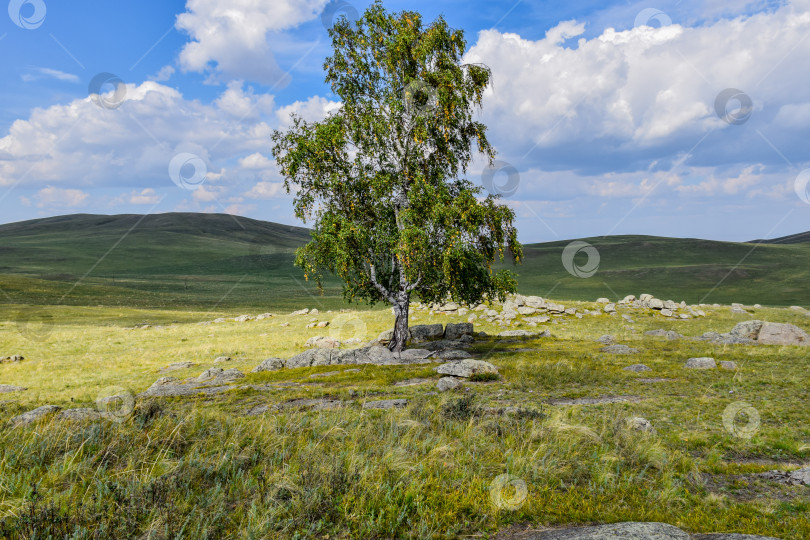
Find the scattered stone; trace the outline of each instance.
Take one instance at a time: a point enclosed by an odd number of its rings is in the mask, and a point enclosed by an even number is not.
[[[650,433],[655,433],[655,430],[652,425],[650,421],[642,417],[632,417],[627,420],[627,424],[629,428],[636,431],[640,431]]]
[[[287,327],[291,324],[289,322],[285,322],[280,324],[281,327]]]
[[[528,317],[524,318],[524,322],[526,322],[530,324],[542,324],[548,322],[551,318],[547,316],[536,316],[534,317]]]
[[[470,323],[447,323],[444,333],[444,338],[452,340],[459,339],[463,336],[472,336],[474,333],[474,326]]]
[[[227,319],[223,318],[218,318],[213,321],[213,322],[218,324],[227,322]],[[149,327],[149,325],[146,325],[146,327]]]
[[[242,372],[235,368],[224,370],[221,368],[213,367],[204,371],[201,375],[196,378],[196,381],[200,382],[204,382],[216,379],[218,382],[229,382],[240,378],[244,378],[245,376]]]
[[[754,320],[737,323],[729,333],[730,336],[747,340],[752,340],[762,344],[785,345],[795,345],[810,346],[810,336],[803,330],[791,324],[783,323],[774,323]]]
[[[608,334],[606,334],[597,339],[596,342],[600,343],[604,345],[611,345],[615,344],[615,339],[612,335]]]
[[[383,409],[402,408],[408,405],[408,399],[391,399],[389,400],[383,400],[373,401],[367,402],[363,404],[363,409]]]
[[[682,339],[684,336],[675,331],[662,329],[658,329],[645,332],[643,333],[646,335],[660,337],[665,337],[669,340],[673,340]]]
[[[626,314],[622,314],[622,318],[627,322],[631,324],[634,324],[635,322],[630,316]]]
[[[339,340],[332,337],[326,336],[317,336],[309,338],[305,343],[305,346],[309,347],[326,348],[337,348],[342,344]]]
[[[437,382],[436,387],[440,392],[444,392],[458,388],[461,384],[457,378],[448,376],[447,377],[443,377]]]
[[[673,316],[673,311],[669,309],[663,308],[665,309],[660,310],[660,312],[662,316],[671,317]]]
[[[646,383],[650,383],[665,382],[673,380],[674,379],[664,378],[638,378],[634,380],[637,382]]]
[[[600,348],[600,352],[612,354],[635,354],[639,352],[639,350],[628,346],[623,344],[615,344],[613,345],[609,345],[605,347]]]
[[[446,350],[436,351],[431,354],[430,358],[441,360],[459,360],[469,358],[470,353],[462,350],[454,350]]]
[[[195,363],[188,361],[183,362],[179,362],[170,364],[165,367],[160,369],[158,373],[162,373],[185,369],[192,367],[196,365]]]
[[[633,364],[622,369],[624,370],[638,373],[639,372],[644,372],[651,371],[653,370],[649,367],[643,364]]]
[[[16,427],[27,425],[59,411],[61,407],[54,405],[45,405],[14,417],[9,421]]]
[[[649,300],[648,299],[647,304],[649,308],[658,310],[662,310],[664,309],[664,305],[662,300],[654,298],[653,298]]]
[[[316,307],[309,312],[310,315],[315,315],[319,314],[319,311]]]
[[[641,401],[641,397],[625,395],[626,396],[610,396],[594,398],[578,398],[574,399],[570,398],[551,399],[547,402],[552,405],[585,405],[608,404],[628,402],[637,402]]]
[[[737,365],[735,362],[731,361],[720,361],[720,367],[724,369],[731,370],[737,370]]]
[[[20,362],[24,360],[24,357],[20,355],[11,355],[13,356],[0,357],[0,364],[5,363],[15,363]]]
[[[486,373],[498,374],[497,368],[489,362],[471,359],[465,359],[460,361],[450,362],[437,367],[436,370],[439,374],[459,377],[468,378],[475,374]]]
[[[537,332],[528,331],[524,330],[510,330],[508,331],[504,331],[497,334],[498,337],[535,337],[538,335]]]
[[[253,373],[269,371],[274,371],[283,368],[285,364],[283,360],[278,358],[268,358],[263,361],[251,371]]]
[[[717,366],[714,358],[708,357],[697,357],[695,358],[691,358],[686,361],[685,367],[689,369],[715,369]]]
[[[243,315],[235,318],[234,319],[235,322],[245,322],[250,321],[254,319],[255,318],[249,315]]]
[[[596,303],[603,303],[607,304],[611,302],[610,301],[608,298],[601,297],[603,298],[598,298],[596,301]]]
[[[292,316],[306,315],[309,314],[309,309],[305,308],[305,309],[295,311],[290,314]]]
[[[274,314],[270,313],[263,313],[265,314],[260,314],[256,316],[256,320],[263,320],[269,318],[274,317]]]
[[[441,324],[417,324],[409,328],[411,336],[411,342],[415,343],[419,343],[436,339],[441,339],[444,335],[444,329]],[[394,330],[391,330],[391,337],[393,337]],[[388,341],[392,340],[389,336]]]
[[[0,384],[0,394],[4,393],[8,393],[19,392],[27,390],[27,388],[19,386],[10,385],[4,384]]]
[[[395,387],[400,387],[413,386],[430,383],[434,381],[434,379],[426,378],[415,378],[411,379],[400,381],[394,384]]]
[[[230,357],[224,356],[219,356],[221,357],[217,357],[214,361],[214,364],[229,362],[232,360]]]
[[[606,313],[612,313],[616,312],[616,308],[614,303],[610,303],[605,306],[604,305],[603,311]]]
[[[741,307],[735,306],[731,308],[731,313],[734,314],[747,314],[747,311]]]
[[[766,471],[757,475],[766,479],[775,481],[782,484],[800,486],[798,485],[810,486],[810,467],[800,469],[791,471]]]

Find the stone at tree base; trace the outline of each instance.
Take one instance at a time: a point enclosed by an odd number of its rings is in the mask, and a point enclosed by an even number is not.
[[[440,392],[443,392],[455,389],[461,386],[461,382],[455,377],[445,376],[447,377],[443,377],[437,382],[436,387]]]
[[[652,371],[652,369],[647,366],[643,364],[633,364],[622,369],[624,370],[634,372],[641,372]]]
[[[268,358],[263,361],[251,371],[253,373],[269,371],[273,371],[284,368],[284,360],[277,358]]]
[[[55,413],[62,409],[61,407],[54,405],[45,405],[14,417],[9,421],[16,427],[24,426],[37,421],[47,416]]]
[[[479,374],[487,373],[498,374],[497,368],[489,362],[471,359],[465,359],[460,361],[450,362],[437,367],[436,370],[439,374],[459,377],[468,378],[475,374]]]
[[[405,399],[391,399],[389,400],[383,400],[373,401],[367,402],[363,404],[363,409],[384,409],[401,408],[407,406],[409,400]]]
[[[0,384],[0,394],[4,393],[8,393],[19,392],[27,390],[27,388],[19,386],[10,385],[4,384]]]
[[[465,336],[472,336],[474,333],[474,327],[472,323],[448,323],[445,328],[444,334],[444,338],[452,340],[459,339]]]
[[[420,343],[424,341],[429,341],[433,339],[441,339],[444,335],[444,329],[441,324],[417,324],[409,328],[411,336],[411,341],[414,343]],[[392,331],[391,330],[393,336],[393,329]]]
[[[697,357],[695,358],[691,358],[686,361],[685,367],[691,369],[715,369],[717,365],[714,358],[708,357]]]
[[[600,348],[600,352],[612,354],[634,354],[639,352],[639,350],[628,346],[623,344],[615,344],[613,345],[609,345],[605,347]]]

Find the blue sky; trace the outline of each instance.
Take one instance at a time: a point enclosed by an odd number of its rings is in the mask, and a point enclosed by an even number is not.
[[[521,241],[530,242],[612,234],[645,234],[735,240],[782,236],[810,229],[810,86],[810,2],[709,1],[633,2],[448,1],[384,2],[388,10],[414,9],[430,21],[441,13],[453,27],[465,29],[469,47],[466,59],[489,64],[495,76],[480,117],[488,126],[502,166],[493,186],[517,212]],[[10,0],[8,16],[0,15],[0,60],[5,68],[0,90],[0,223],[71,213],[225,212],[284,223],[297,223],[270,153],[272,129],[284,128],[293,112],[315,121],[340,105],[323,82],[322,63],[331,50],[322,17],[338,5],[321,0],[173,0],[133,2]],[[342,2],[340,12],[363,12],[368,2]],[[484,164],[476,161],[467,177],[481,183]],[[89,96],[92,83],[102,98]]]

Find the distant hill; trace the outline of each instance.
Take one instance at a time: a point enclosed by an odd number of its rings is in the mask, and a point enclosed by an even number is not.
[[[810,231],[806,232],[800,233],[769,240],[753,240],[748,243],[782,244],[810,243]]]
[[[325,295],[320,297],[313,283],[305,281],[302,271],[293,265],[295,249],[310,240],[308,229],[221,214],[171,213],[152,215],[71,215],[0,225],[0,291],[0,303],[107,305],[202,309],[251,307],[273,309],[300,307],[336,308],[343,305],[340,284],[334,280],[325,283]],[[641,236],[619,236],[583,239],[598,248],[601,266],[593,278],[574,278],[562,266],[561,255],[570,241],[525,245],[525,263],[512,269],[518,274],[520,291],[559,299],[592,300],[602,296],[614,298],[646,292],[678,301],[717,303],[739,302],[772,305],[810,304],[810,233],[755,244]],[[579,265],[586,261],[583,253],[576,260]]]

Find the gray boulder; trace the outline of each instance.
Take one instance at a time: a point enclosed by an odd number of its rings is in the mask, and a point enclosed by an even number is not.
[[[295,368],[328,365],[332,364],[333,350],[329,349],[315,348],[303,352],[292,357],[285,362],[285,366],[288,368]]]
[[[433,324],[429,325],[416,325],[409,328],[411,339],[412,342],[417,343],[431,340],[440,339],[443,337],[445,332],[443,328],[442,324]]]
[[[695,358],[691,358],[686,361],[685,367],[689,369],[714,369],[718,366],[713,358],[709,357],[697,357]]]
[[[735,362],[731,361],[720,361],[720,365],[723,369],[732,370],[737,370],[737,365]]]
[[[474,328],[473,323],[447,323],[444,333],[444,338],[452,340],[459,339],[463,336],[472,336],[474,333]]]
[[[471,359],[466,359],[458,361],[450,362],[437,367],[436,370],[439,374],[459,377],[468,378],[475,374],[484,373],[489,373],[498,374],[497,368],[489,362]]]
[[[8,393],[19,392],[27,390],[27,388],[19,386],[10,385],[4,384],[0,384],[0,394],[4,393]]]
[[[810,346],[810,336],[803,330],[794,325],[786,323],[774,323],[755,320],[740,322],[729,332],[731,336],[755,341],[762,344],[783,345],[791,345]]]
[[[608,334],[606,334],[597,339],[596,342],[600,343],[604,345],[611,345],[615,343],[615,339],[612,335]]]
[[[654,298],[651,298],[647,303],[648,307],[652,309],[660,310],[664,309],[664,304],[662,300]]]
[[[54,405],[45,405],[14,417],[9,421],[16,427],[27,425],[37,421],[55,413],[62,409],[61,407]]]
[[[205,371],[195,379],[199,382],[215,381],[218,383],[230,382],[240,378],[244,378],[245,376],[242,372],[235,368],[224,370],[221,368],[213,367]]]
[[[280,369],[284,367],[284,360],[277,358],[268,358],[263,361],[250,372],[255,373],[269,371],[274,371]]]
[[[437,382],[436,387],[440,392],[443,392],[455,389],[462,385],[458,379],[454,377],[447,376],[443,377]]]
[[[644,432],[651,433],[655,433],[655,430],[650,421],[642,417],[634,417],[627,419],[627,425],[631,430]]]

